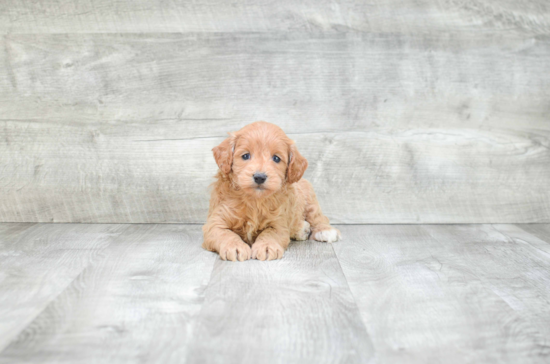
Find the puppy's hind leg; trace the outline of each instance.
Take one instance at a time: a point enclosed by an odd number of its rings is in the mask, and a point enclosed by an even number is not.
[[[307,180],[299,180],[301,190],[305,195],[305,210],[306,220],[311,226],[311,239],[318,241],[332,243],[341,239],[341,234],[339,230],[331,226],[328,218],[323,214],[312,186]]]
[[[303,241],[308,240],[309,237],[311,232],[311,228],[309,222],[305,221],[302,221],[302,226],[292,234],[291,239],[298,241]]]

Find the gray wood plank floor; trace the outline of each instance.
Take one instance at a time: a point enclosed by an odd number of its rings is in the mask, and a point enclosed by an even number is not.
[[[238,363],[437,363],[541,363],[550,361],[550,225],[340,225],[345,240],[331,245],[309,241],[292,243],[281,261],[232,263],[219,260],[215,254],[202,250],[200,225],[150,224],[50,224],[0,223],[0,363],[131,363],[135,362]]]
[[[548,34],[550,30],[550,6],[542,0],[520,0],[510,1],[488,0],[443,0],[439,1],[419,0],[402,0],[398,2],[381,0],[295,1],[291,0],[269,1],[262,0],[225,2],[213,1],[116,0],[75,1],[44,0],[38,1],[4,0],[0,3],[0,34],[35,33],[104,33],[155,32],[274,32],[290,31],[325,32],[347,31],[400,33],[409,32],[438,33],[451,30],[469,30],[473,27],[500,28],[509,32],[522,32],[530,34]]]

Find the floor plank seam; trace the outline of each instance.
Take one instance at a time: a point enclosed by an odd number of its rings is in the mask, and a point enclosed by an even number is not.
[[[198,322],[197,318],[201,317],[205,307],[206,296],[206,292],[210,286],[212,282],[213,275],[216,265],[217,260],[221,260],[217,254],[213,252],[208,252],[212,255],[215,255],[214,259],[214,263],[212,265],[209,276],[208,282],[201,291],[201,296],[200,309],[191,317],[190,321],[189,336],[193,337],[196,332],[197,321]],[[184,362],[187,362],[187,358],[189,354],[189,348],[186,353]],[[235,264],[239,263],[231,262]]]
[[[83,268],[62,290],[60,290],[58,294],[51,298],[47,304],[35,315],[32,318],[25,327],[24,327],[14,336],[12,340],[8,342],[5,346],[0,349],[0,358],[8,348],[13,344],[18,341],[20,335],[28,329],[52,304],[56,302],[75,281],[80,278],[83,273],[88,269],[91,264],[96,262],[92,260],[85,266]],[[106,258],[106,256],[99,260],[100,261]],[[105,249],[109,247],[112,244],[109,244]]]
[[[341,264],[340,259],[334,248],[334,243],[330,243],[332,251],[335,257],[341,272],[345,280],[348,291],[349,291],[356,309],[357,309],[357,312],[361,312],[358,305],[357,300],[349,284],[348,279],[343,269]],[[359,318],[366,333],[369,338],[373,337],[372,336],[367,327],[367,325],[364,321],[362,315],[359,315]],[[373,357],[369,359],[368,363],[376,363],[376,349],[373,345]],[[338,244],[342,244],[341,240],[340,242],[335,243]]]
[[[497,228],[494,224],[490,225],[498,232],[509,239],[513,241],[520,240],[531,247],[532,248],[545,255],[546,256],[550,257],[550,253],[549,255],[548,252],[542,250],[528,241],[515,237],[511,236]],[[548,242],[542,239],[541,239],[527,231],[523,229],[515,224],[509,224],[516,227],[526,234],[546,243],[548,243]]]
[[[71,280],[60,290],[58,294],[51,298],[45,306],[35,315],[32,318],[25,327],[24,327],[14,336],[12,340],[8,342],[5,346],[0,349],[0,356],[13,344],[19,339],[20,335],[33,325],[34,322],[53,304],[59,299],[74,282],[81,278],[85,271],[91,266],[108,258],[108,254],[102,254],[115,244],[116,244],[119,239],[124,238],[122,230],[112,241],[108,242],[106,246],[100,251],[99,251],[97,256],[101,257],[96,260],[92,259],[85,265],[82,268],[76,276]],[[44,225],[51,224],[53,223],[36,223],[39,225]],[[115,224],[103,224],[106,225],[117,225]],[[36,224],[32,225],[35,226]]]

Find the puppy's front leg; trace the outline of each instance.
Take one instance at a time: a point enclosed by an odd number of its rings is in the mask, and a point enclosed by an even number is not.
[[[252,259],[265,260],[281,259],[290,241],[290,235],[289,230],[281,227],[268,227],[259,234],[252,246]]]
[[[242,261],[250,259],[251,255],[251,249],[249,245],[244,242],[236,233],[226,228],[211,225],[207,222],[203,227],[204,239],[203,248],[211,251],[218,252],[222,260],[236,261],[237,260]]]

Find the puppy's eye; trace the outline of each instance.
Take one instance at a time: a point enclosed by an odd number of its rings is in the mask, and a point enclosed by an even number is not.
[[[274,162],[278,163],[282,160],[276,155],[274,155],[272,159],[273,159]]]
[[[250,154],[249,153],[245,153],[247,154],[242,155],[242,159],[245,160],[251,159],[250,158]]]

